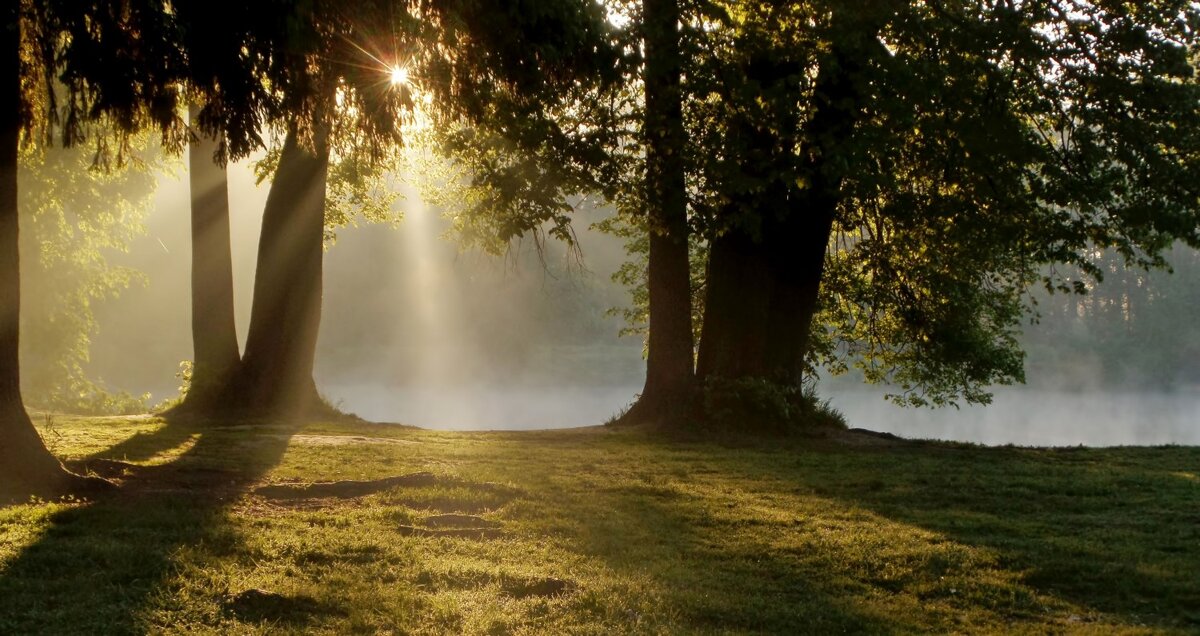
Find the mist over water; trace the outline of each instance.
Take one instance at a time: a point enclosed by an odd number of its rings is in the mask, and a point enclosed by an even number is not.
[[[582,266],[553,244],[544,256],[545,268],[528,242],[502,259],[459,248],[444,237],[448,224],[437,210],[426,207],[410,186],[399,204],[405,215],[398,227],[368,225],[343,229],[326,254],[323,317],[315,374],[320,390],[336,406],[370,420],[444,429],[538,429],[602,424],[634,399],[645,377],[639,339],[618,337],[619,319],[604,315],[607,308],[627,303],[627,294],[609,278],[625,257],[619,240],[586,229],[603,214],[591,211],[577,222],[583,256]],[[935,409],[899,408],[881,399],[886,391],[840,380],[821,384],[820,393],[845,414],[851,426],[889,432],[909,438],[933,438],[990,444],[1051,445],[1200,444],[1200,393],[1194,388],[1172,392],[1144,392],[1097,389],[1084,377],[1073,391],[1072,379],[1037,367],[1030,370],[1030,387],[1069,387],[1065,390],[1001,387],[991,406]],[[96,307],[101,331],[93,340],[90,372],[114,389],[152,393],[155,402],[176,394],[178,363],[191,357],[190,327],[188,199],[184,174],[162,176],[145,237],[133,244],[131,253],[110,255],[112,261],[142,270],[148,282]],[[229,171],[238,334],[243,344],[248,326],[258,232],[267,186],[255,186],[247,163],[238,163]]]
[[[1002,387],[996,390],[992,405],[933,409],[904,408],[883,401],[884,391],[850,390],[831,390],[822,394],[846,416],[851,426],[892,433],[903,437],[962,441],[991,445],[1047,446],[1194,445],[1200,444],[1200,394],[1193,392],[1160,393],[1089,390],[1074,392]]]
[[[443,429],[533,429],[598,425],[622,409],[640,391],[644,372],[639,341],[619,338],[620,320],[605,315],[608,308],[625,303],[625,294],[610,278],[624,258],[620,241],[586,229],[600,214],[583,215],[577,231],[584,262],[578,263],[560,246],[550,245],[540,258],[531,244],[517,245],[507,257],[488,256],[475,251],[462,252],[443,236],[449,227],[436,210],[424,206],[416,192],[405,189],[404,220],[397,228],[365,227],[346,230],[327,254],[324,323],[315,374],[321,391],[333,404],[367,419]]]
[[[582,261],[551,242],[540,257],[530,241],[514,245],[508,256],[498,257],[459,248],[446,235],[449,225],[438,210],[427,207],[413,187],[400,183],[402,220],[398,225],[364,225],[342,229],[325,254],[323,315],[315,371],[318,388],[331,403],[367,419],[449,429],[516,429],[600,425],[633,400],[645,376],[639,339],[618,337],[620,319],[606,315],[606,309],[627,303],[627,293],[610,279],[625,257],[621,241],[589,229],[604,213],[584,212],[576,223]],[[186,174],[162,175],[145,236],[134,244],[129,254],[113,254],[112,261],[144,271],[147,282],[96,308],[101,330],[93,342],[90,372],[111,387],[136,393],[150,392],[155,402],[176,394],[179,362],[192,357],[190,334],[190,238]],[[268,186],[256,186],[247,162],[230,167],[230,197],[238,340],[244,345],[249,322],[258,234]]]
[[[324,393],[338,398],[345,409],[372,421],[416,424],[426,428],[449,430],[525,430],[590,426],[603,423],[627,405],[642,386],[586,386],[580,385],[548,386],[432,386],[378,387],[357,385],[353,386],[325,386]]]

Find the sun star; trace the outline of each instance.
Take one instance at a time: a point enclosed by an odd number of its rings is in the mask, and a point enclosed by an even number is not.
[[[392,66],[390,73],[390,81],[393,86],[397,86],[408,82],[408,69],[401,66]]]

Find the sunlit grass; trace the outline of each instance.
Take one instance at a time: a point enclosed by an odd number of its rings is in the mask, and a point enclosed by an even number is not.
[[[1200,628],[1200,516],[1200,483],[1186,478],[1200,462],[1200,448],[1045,451],[930,445],[870,446],[820,439],[699,445],[600,429],[537,433],[444,433],[385,426],[313,425],[298,431],[279,426],[163,428],[156,420],[56,420],[68,457],[106,456],[110,448],[141,464],[167,464],[127,482],[121,494],[86,506],[32,505],[0,510],[0,632],[507,633],[1154,632],[1186,632]],[[277,499],[253,493],[260,484],[373,479],[420,472],[433,473],[424,486],[391,488],[356,498]],[[477,535],[442,534],[432,522],[450,517],[489,529]],[[200,436],[183,450],[177,441]]]

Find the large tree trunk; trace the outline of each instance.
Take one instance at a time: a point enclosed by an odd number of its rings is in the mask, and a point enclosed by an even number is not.
[[[770,301],[771,306],[766,327],[766,375],[779,382],[799,386],[803,381],[813,319],[819,307],[820,284],[824,273],[825,258],[832,231],[836,204],[826,197],[806,199],[809,204],[806,208],[793,210],[767,242],[766,249],[773,285]]]
[[[646,62],[644,80],[645,89],[646,189],[650,231],[648,276],[649,332],[646,382],[639,399],[623,419],[630,423],[674,420],[684,415],[679,405],[686,404],[694,383],[694,355],[691,314],[691,290],[683,151],[686,141],[682,117],[681,66],[678,0],[647,0],[643,3]]]
[[[190,120],[197,133],[189,148],[189,170],[192,242],[192,328],[194,359],[190,389],[179,410],[187,412],[209,412],[218,405],[221,391],[239,364],[240,358],[236,332],[227,179],[227,169],[213,160],[218,147],[217,140],[200,132],[197,123],[200,107],[194,104],[190,110]]]
[[[731,229],[710,241],[706,283],[707,288],[697,370],[698,376],[702,381],[714,376],[726,378],[756,377],[766,373],[767,338],[764,326],[769,319],[773,287],[772,273],[760,241],[737,229]]]
[[[45,446],[34,427],[24,407],[20,391],[19,353],[20,283],[18,216],[18,149],[21,120],[18,0],[4,0],[0,25],[0,83],[5,87],[0,102],[0,500],[24,499],[32,495],[60,494],[85,483],[82,479],[66,471]]]
[[[260,238],[250,327],[242,362],[227,392],[227,406],[249,414],[285,415],[314,411],[320,403],[312,375],[321,311],[323,239],[326,181],[329,157],[328,128],[321,127],[313,133],[313,148],[306,148],[300,144],[293,126],[288,133],[266,203]]]
[[[839,147],[849,141],[861,109],[861,96],[855,85],[854,75],[859,69],[859,63],[840,46],[835,46],[820,68],[813,96],[814,115],[807,124],[805,137],[809,140],[800,167],[808,188],[798,189],[789,184],[789,210],[780,218],[779,227],[768,234],[767,252],[774,278],[771,318],[766,327],[769,345],[768,372],[777,381],[798,385],[802,382],[815,314],[819,307],[819,294],[824,273],[825,257],[830,242],[842,186],[841,177],[827,169],[826,162],[838,153]],[[877,26],[868,22],[863,41],[851,46],[868,46]]]
[[[754,240],[736,227],[713,240],[709,258],[708,292],[697,374],[701,381],[713,376],[729,379],[758,378],[798,386],[802,381],[813,318],[817,312],[826,251],[831,236],[841,184],[839,177],[829,175],[825,163],[850,136],[859,108],[851,76],[855,65],[837,47],[821,66],[813,96],[814,113],[805,130],[806,145],[799,167],[800,179],[790,178],[794,158],[790,148],[779,149],[776,136],[754,122],[741,121],[737,137],[748,144],[746,162],[756,157],[767,157],[761,173],[783,175],[782,179],[768,185],[757,198],[741,204],[755,211],[762,220],[761,236]],[[788,72],[768,65],[756,68],[765,74],[756,78],[764,87],[785,79]],[[780,130],[795,130],[793,122],[785,119],[778,124]]]

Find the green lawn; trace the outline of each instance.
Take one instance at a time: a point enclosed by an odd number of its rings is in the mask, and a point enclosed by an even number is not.
[[[38,422],[54,452],[121,479],[122,488],[91,503],[37,503],[0,509],[0,633],[287,632],[366,633],[856,633],[967,632],[1200,633],[1200,448],[1033,450],[899,442],[846,432],[829,438],[698,443],[610,429],[512,433],[447,433],[380,425],[189,427],[148,419],[55,418]],[[301,483],[403,477],[389,482],[305,486]]]

